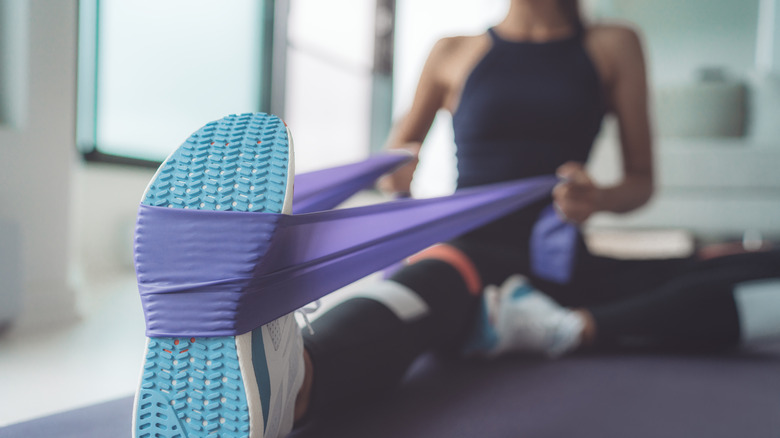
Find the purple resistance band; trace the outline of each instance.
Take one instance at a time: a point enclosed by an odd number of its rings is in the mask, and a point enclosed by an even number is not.
[[[138,282],[147,323],[147,336],[222,336],[242,334],[284,315],[362,277],[385,267],[432,244],[452,238],[548,196],[557,181],[551,176],[461,190],[447,197],[420,200],[412,199],[357,208],[291,215],[173,209],[141,205],[139,212],[135,245]]]
[[[372,185],[375,180],[382,175],[391,171],[410,160],[413,155],[399,151],[375,155],[361,162],[295,175],[295,183],[293,205],[294,214],[315,212],[333,208],[360,190]]]
[[[537,276],[559,284],[565,284],[570,281],[577,251],[576,246],[579,239],[579,231],[577,227],[562,220],[552,205],[548,205],[540,214],[534,226],[530,240],[530,260],[531,268]]]

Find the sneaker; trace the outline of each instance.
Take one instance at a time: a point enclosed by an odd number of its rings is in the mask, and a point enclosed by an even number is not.
[[[133,419],[133,438],[165,437],[170,438],[233,437],[259,438],[284,436],[292,429],[295,400],[304,378],[303,346],[300,330],[292,313],[249,332],[235,336],[207,337],[154,337],[147,340],[141,379],[135,400]],[[277,117],[265,114],[244,114],[230,116],[208,124],[195,133],[162,164],[146,190],[141,204],[176,208],[224,211],[291,213],[293,170],[293,144],[285,123]]]
[[[507,279],[501,287],[489,286],[484,291],[480,312],[474,329],[463,350],[466,356],[496,357],[508,353],[523,353],[542,354],[551,358],[560,356],[576,348],[579,344],[584,322],[578,314],[560,306],[547,296],[533,288],[523,276],[516,275]]]

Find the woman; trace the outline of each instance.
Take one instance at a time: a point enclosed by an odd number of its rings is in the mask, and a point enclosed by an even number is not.
[[[414,358],[425,350],[459,348],[473,325],[484,286],[505,284],[491,326],[479,326],[499,340],[490,344],[478,335],[471,349],[487,355],[527,349],[556,356],[588,344],[609,345],[637,342],[690,347],[729,347],[744,339],[751,306],[740,306],[739,291],[751,288],[745,281],[780,276],[780,254],[768,253],[728,257],[705,263],[692,260],[622,261],[592,256],[577,235],[570,272],[563,279],[544,276],[535,271],[533,237],[541,217],[547,220],[551,201],[560,217],[572,224],[581,224],[597,211],[628,212],[645,204],[653,192],[651,137],[648,120],[646,73],[639,36],[626,26],[586,26],[580,21],[577,0],[512,0],[507,17],[483,35],[446,38],[435,44],[424,67],[412,108],[396,127],[390,141],[390,148],[406,148],[417,154],[439,108],[452,112],[458,160],[458,188],[555,173],[562,178],[551,198],[418,255],[407,266],[357,299],[348,300],[314,322],[314,335],[304,334],[307,374],[296,411],[298,418],[344,401],[357,400],[396,383]],[[597,187],[583,167],[605,113],[614,113],[619,123],[624,175],[619,185]],[[392,192],[408,192],[415,162],[381,181],[381,187]],[[520,273],[553,301],[538,292],[516,293],[529,287],[512,276]],[[778,327],[766,327],[751,336],[777,335]]]

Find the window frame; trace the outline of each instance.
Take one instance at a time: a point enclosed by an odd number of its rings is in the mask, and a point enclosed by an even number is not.
[[[103,152],[97,140],[98,118],[98,97],[100,42],[98,37],[100,28],[100,0],[80,0],[78,8],[78,49],[76,147],[85,162],[105,163],[150,168],[157,168],[162,161],[131,157]],[[260,18],[263,24],[259,57],[260,66],[259,85],[260,95],[258,111],[282,115],[284,111],[284,82],[286,66],[286,20],[289,0],[264,0]]]

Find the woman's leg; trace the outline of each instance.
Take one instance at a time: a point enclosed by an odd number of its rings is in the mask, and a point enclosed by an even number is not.
[[[470,239],[459,239],[448,243],[434,246],[410,258],[410,263],[386,281],[373,285],[362,297],[350,299],[333,308],[312,323],[314,335],[304,334],[304,344],[313,373],[308,373],[311,380],[310,409],[313,413],[347,401],[370,396],[397,384],[413,360],[425,351],[434,350],[454,351],[460,349],[466,336],[470,333],[484,285],[501,283],[520,267],[527,266],[527,255],[516,247],[484,243]],[[306,400],[310,397],[305,390],[300,400]],[[303,406],[299,412],[309,411]]]
[[[555,356],[591,343],[603,346],[648,345],[694,348],[719,348],[768,337],[780,337],[780,251],[730,256],[704,262],[689,260],[652,262],[628,261],[594,258],[582,264],[589,268],[588,277],[580,276],[577,282],[564,287],[551,285],[549,290],[537,280],[532,286],[519,282],[507,281],[500,289],[488,326],[477,327],[477,332],[498,340],[479,354],[494,355],[509,352],[535,352]]]
[[[780,251],[766,253],[737,255],[697,264],[687,273],[650,292],[604,304],[584,308],[592,317],[592,340],[599,345],[616,345],[649,344],[671,347],[700,348],[722,348],[773,336],[780,336]]]
[[[424,352],[433,349],[444,349],[457,346],[470,328],[481,285],[476,290],[473,283],[474,267],[462,252],[449,246],[451,257],[425,257],[403,268],[388,280],[369,287],[363,297],[351,298],[328,311],[312,323],[314,334],[304,333],[304,344],[312,367],[310,400],[306,414],[317,412],[352,401],[361,400],[383,391],[398,383],[414,359]],[[454,262],[453,256],[461,262]]]

